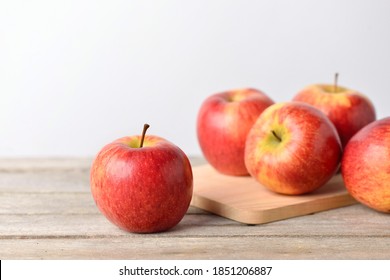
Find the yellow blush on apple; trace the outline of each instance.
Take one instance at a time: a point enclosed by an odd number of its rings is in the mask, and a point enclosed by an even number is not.
[[[334,126],[324,113],[312,106],[301,102],[285,102],[271,105],[260,115],[248,134],[245,147],[245,163],[250,175],[256,179],[260,184],[274,192],[289,195],[298,195],[312,192],[325,184],[338,170],[342,153],[341,143],[337,132]]]
[[[317,108],[327,115],[329,119],[333,122],[339,134],[342,143],[344,147],[353,135],[362,128],[376,119],[376,112],[373,104],[369,98],[358,91],[337,85],[337,79],[338,75],[336,72],[334,84],[316,84],[310,85],[301,90],[293,97],[293,101],[299,101],[307,103]]]

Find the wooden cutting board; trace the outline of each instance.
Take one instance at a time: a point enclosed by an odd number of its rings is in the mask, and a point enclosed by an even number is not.
[[[296,196],[290,196],[278,194],[270,191],[256,181],[251,177],[239,177],[223,175],[214,170],[210,165],[206,165],[198,166],[193,168],[194,178],[194,191],[191,205],[233,220],[248,224],[260,224],[300,216],[317,212],[350,205],[357,203],[348,193],[344,186],[342,178],[340,174],[333,177],[328,183],[317,190],[309,194]]]

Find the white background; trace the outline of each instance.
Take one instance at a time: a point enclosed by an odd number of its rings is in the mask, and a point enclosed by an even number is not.
[[[0,1],[0,157],[58,156],[93,156],[105,144],[119,137],[140,133],[144,122],[151,124],[150,133],[164,137],[178,145],[189,155],[200,155],[195,129],[196,117],[201,102],[209,95],[224,90],[251,86],[262,90],[277,102],[290,100],[298,90],[311,83],[332,83],[335,71],[340,73],[339,84],[361,91],[370,97],[377,109],[378,119],[390,115],[390,1],[380,0],[355,1],[351,0],[294,1],[282,0],[266,1],[230,0],[108,1],[77,0],[55,1]]]
[[[375,279],[382,279],[383,275],[387,275],[388,269],[389,261],[385,260],[377,260],[373,261],[369,260],[102,260],[97,260],[93,261],[89,260],[68,260],[62,261],[58,260],[7,260],[3,261],[1,275],[3,280],[18,280],[22,279],[41,280],[51,280],[54,278],[59,280],[78,279],[94,279],[98,280],[105,279],[160,279],[192,279],[196,280],[209,279],[217,280],[224,279],[234,279],[247,280],[257,279],[278,280],[291,279],[310,280],[314,279],[319,280],[337,279],[342,278],[358,280]],[[119,276],[119,270],[125,267],[131,269],[171,269],[178,268],[180,272],[184,272],[184,269],[203,269],[203,275],[198,275],[186,276],[182,275],[168,276],[155,275],[141,276],[125,275]],[[214,275],[214,268],[230,271],[234,267],[236,272],[238,267],[245,267],[254,271],[258,267],[272,267],[271,271],[269,275],[222,275]]]

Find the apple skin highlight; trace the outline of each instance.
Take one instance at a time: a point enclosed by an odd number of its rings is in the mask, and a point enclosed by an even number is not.
[[[145,137],[144,146],[140,149],[136,143],[140,143],[140,136],[123,137],[105,146],[97,155],[92,165],[90,177],[92,194],[98,208],[106,216],[108,220],[122,229],[130,232],[147,233],[166,231],[179,223],[188,209],[192,197],[193,187],[193,177],[190,163],[183,151],[173,144],[162,138],[150,135]]]
[[[334,85],[326,84],[314,84],[306,87],[297,93],[293,99],[293,101],[299,101],[307,103],[317,108],[327,115],[329,119],[333,122],[339,134],[343,147],[344,147],[352,136],[362,128],[376,119],[376,111],[371,101],[364,95],[355,90],[350,89],[343,87],[335,87]]]
[[[351,138],[346,147],[344,153],[341,166],[342,175],[348,192],[358,201],[371,208],[381,212],[390,213],[390,118],[388,117],[371,123],[362,129]]]
[[[258,117],[266,108],[275,103],[266,94],[256,89],[247,88],[227,91],[211,95],[202,104],[198,113],[197,122],[197,135],[199,144],[203,154],[208,163],[212,166],[219,172],[226,175],[239,176],[244,176],[249,174],[244,163],[244,154],[246,137],[250,129]]]
[[[298,195],[312,192],[326,183],[337,171],[339,167],[342,153],[341,143],[335,127],[331,122],[322,112],[310,105],[300,102],[286,102],[272,105],[262,113],[248,134],[245,151],[245,163],[250,174],[262,185],[274,192],[289,195]]]

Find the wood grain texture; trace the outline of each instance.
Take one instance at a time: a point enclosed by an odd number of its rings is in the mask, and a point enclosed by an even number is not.
[[[252,224],[260,224],[313,213],[340,207],[357,203],[348,193],[344,185],[341,175],[339,174],[334,177],[327,183],[317,190],[309,194],[292,196],[277,194],[267,189],[249,176],[227,176],[219,173],[209,165],[205,164],[193,168],[194,174],[194,195],[191,203],[192,205],[211,212],[243,223]]]
[[[196,207],[191,207],[181,222],[170,231],[157,234],[133,234],[122,231],[106,220],[97,209],[90,194],[89,185],[89,169],[92,159],[0,159],[0,259],[390,259],[390,215],[376,212],[359,204],[260,225],[251,226],[215,215]],[[205,160],[192,158],[193,167],[202,164]]]

